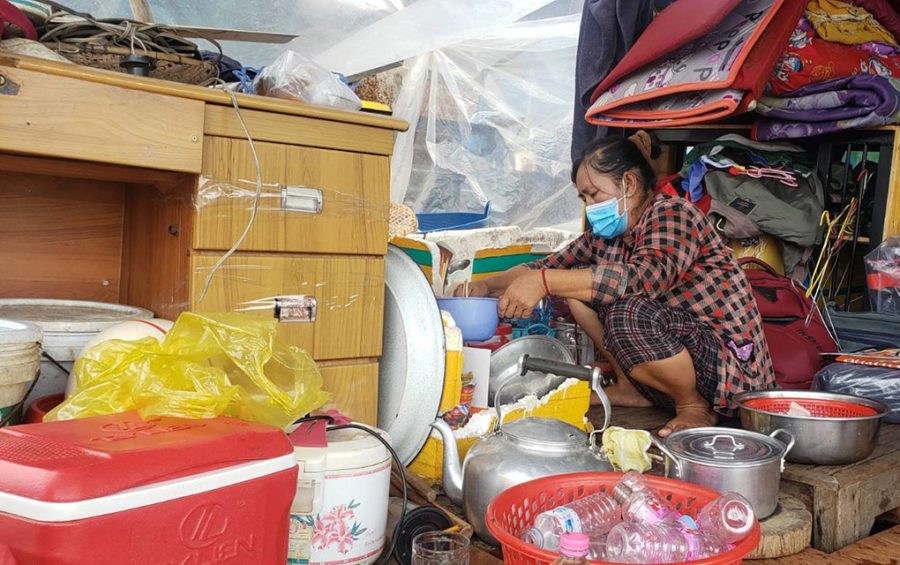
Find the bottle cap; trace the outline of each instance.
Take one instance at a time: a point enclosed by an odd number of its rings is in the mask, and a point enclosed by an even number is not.
[[[579,533],[564,533],[560,539],[559,550],[561,554],[567,557],[585,557],[589,551],[589,539],[587,535]]]

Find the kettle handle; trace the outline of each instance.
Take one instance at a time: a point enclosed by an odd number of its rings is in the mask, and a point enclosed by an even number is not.
[[[602,427],[598,430],[602,432],[609,427],[611,416],[611,403],[602,388],[615,380],[606,380],[598,367],[587,367],[553,360],[536,358],[524,353],[520,358],[518,364],[518,376],[522,376],[531,371],[550,373],[570,378],[575,378],[590,383],[592,390],[596,393],[602,404],[604,413],[604,421]],[[499,393],[495,398],[494,407],[498,406]]]

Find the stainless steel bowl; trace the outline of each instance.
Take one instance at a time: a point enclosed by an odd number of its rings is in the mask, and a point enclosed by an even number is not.
[[[765,434],[769,434],[777,429],[784,429],[794,437],[796,442],[786,457],[788,461],[796,463],[826,465],[836,465],[853,463],[868,457],[875,448],[882,418],[888,413],[888,408],[880,402],[857,396],[816,391],[772,390],[742,393],[736,396],[735,401],[739,406],[742,426],[746,429]],[[755,399],[797,399],[833,401],[853,403],[874,409],[878,413],[870,416],[852,417],[837,417],[797,416],[771,412],[748,406],[748,402]]]
[[[519,377],[519,360],[524,353],[533,357],[558,361],[570,364],[574,363],[574,359],[564,344],[558,340],[547,336],[534,335],[517,338],[502,346],[492,354],[490,363],[489,402],[492,407],[497,390],[509,379],[516,377],[516,381],[503,388],[502,403],[514,401],[528,394],[534,394],[540,397],[553,390],[565,381],[565,377],[530,371],[524,376]]]

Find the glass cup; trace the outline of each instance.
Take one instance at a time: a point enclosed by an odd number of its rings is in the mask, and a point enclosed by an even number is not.
[[[459,533],[437,532],[428,532],[416,536],[413,541],[412,554],[412,565],[468,565],[470,557],[470,540]]]

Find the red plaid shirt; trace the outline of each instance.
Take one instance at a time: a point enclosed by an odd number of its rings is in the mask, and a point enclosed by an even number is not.
[[[718,411],[728,412],[735,408],[731,399],[737,392],[770,388],[775,383],[772,363],[762,328],[761,316],[745,275],[711,222],[695,207],[683,198],[657,194],[632,230],[633,244],[626,244],[622,237],[605,240],[587,231],[563,250],[531,264],[530,268],[568,269],[591,268],[593,273],[592,306],[596,309],[623,298],[637,296],[658,300],[670,306],[692,313],[714,330],[721,344],[722,361],[717,390]],[[740,350],[744,358],[750,343],[752,348],[746,361],[742,361],[735,350]]]

